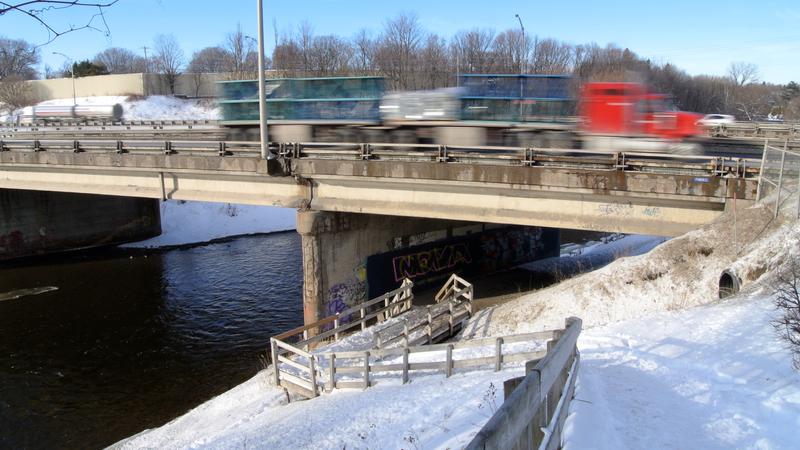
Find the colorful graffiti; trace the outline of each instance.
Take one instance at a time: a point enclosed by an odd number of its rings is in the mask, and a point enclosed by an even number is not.
[[[558,255],[559,249],[558,230],[534,227],[509,226],[399,249],[367,257],[368,298],[371,298],[398,287],[403,278],[409,278],[418,286],[432,284],[454,272],[464,275],[487,274],[537,259]]]
[[[472,257],[469,248],[466,243],[461,242],[442,246],[405,255],[400,255],[393,258],[392,263],[394,278],[395,282],[401,282],[404,278],[408,278],[412,280],[429,275],[449,271],[472,262]]]
[[[366,266],[362,263],[353,270],[353,277],[341,283],[337,283],[329,288],[326,298],[326,315],[334,315],[366,300],[367,296]],[[350,322],[351,316],[344,316],[339,319],[343,323]]]

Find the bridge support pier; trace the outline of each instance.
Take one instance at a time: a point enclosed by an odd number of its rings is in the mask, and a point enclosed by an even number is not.
[[[303,301],[305,323],[310,323],[372,298],[394,288],[407,276],[419,286],[427,284],[434,286],[454,272],[474,275],[504,269],[510,266],[558,254],[558,230],[535,227],[507,226],[481,223],[352,213],[312,211],[306,210],[297,212],[297,230],[301,237],[304,276]]]

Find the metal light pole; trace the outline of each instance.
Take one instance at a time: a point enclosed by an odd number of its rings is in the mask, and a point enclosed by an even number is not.
[[[524,73],[526,63],[527,55],[527,51],[525,33],[525,29],[520,17],[519,14],[515,14],[515,16],[518,20],[521,28],[522,34],[522,54],[520,66],[520,74]]]
[[[527,56],[527,51],[524,26],[520,17],[519,14],[515,14],[515,16],[518,20],[521,28],[522,34],[522,48],[520,66],[520,75],[523,75],[525,72],[525,68]],[[519,110],[520,120],[523,120],[524,116],[524,81],[523,77],[520,77],[519,84],[520,91]]]
[[[70,67],[71,77],[72,81],[73,101],[73,106],[76,106],[76,92],[75,83],[74,64],[74,60],[68,56],[62,53],[58,52],[53,52],[54,55],[58,55],[62,56],[67,59],[67,61],[72,63]]]
[[[257,0],[258,32],[258,73],[259,95],[259,117],[261,148],[261,156],[265,159],[274,159],[275,155],[269,152],[268,142],[267,115],[265,85],[264,50],[263,13],[263,0]]]

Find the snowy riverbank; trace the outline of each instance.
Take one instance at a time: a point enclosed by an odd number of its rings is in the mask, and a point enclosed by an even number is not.
[[[795,222],[775,224],[761,207],[738,212],[738,242],[730,242],[732,224],[725,219],[664,243],[644,255],[619,259],[606,267],[476,314],[467,330],[467,335],[501,335],[549,328],[569,315],[583,316],[587,326],[578,342],[583,356],[576,393],[565,433],[565,448],[792,448],[796,443],[795,431],[800,427],[800,375],[791,369],[791,357],[769,322],[777,315],[772,305],[770,280],[776,269],[800,253],[800,229]],[[284,404],[286,398],[270,384],[264,371],[249,381],[160,428],[144,432],[120,444],[124,448],[242,448],[460,448],[482,427],[503,395],[490,393],[505,380],[522,372],[521,366],[499,371],[462,372],[447,380],[441,373],[417,377],[408,385],[385,382],[367,390],[339,390],[312,400]],[[716,300],[716,281],[722,268],[732,267],[745,278],[746,292],[723,302]],[[652,247],[652,240],[629,239],[615,245]]]
[[[152,239],[123,245],[123,247],[159,247],[181,245],[205,242],[221,238],[240,235],[295,230],[296,211],[294,209],[273,207],[200,202],[185,202],[169,200],[161,203],[162,234]]]

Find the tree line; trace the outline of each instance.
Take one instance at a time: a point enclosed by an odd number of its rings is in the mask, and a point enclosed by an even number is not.
[[[670,94],[679,108],[697,112],[731,114],[742,120],[755,120],[773,116],[794,120],[800,119],[800,87],[794,82],[784,85],[761,82],[756,65],[744,62],[732,62],[725,76],[691,75],[669,63],[657,63],[615,45],[574,44],[551,38],[525,35],[520,29],[511,28],[499,32],[489,29],[476,28],[460,31],[449,37],[425,30],[414,13],[402,13],[384,22],[380,30],[361,29],[349,37],[315,34],[311,23],[304,22],[294,29],[275,34],[275,48],[265,63],[271,77],[372,75],[385,77],[390,90],[432,89],[457,85],[456,74],[486,73],[572,74],[582,81],[639,81],[649,84],[654,91]],[[145,55],[123,48],[108,48],[87,61],[67,62],[59,69],[45,68],[45,77],[150,72],[165,75],[171,87],[180,73],[225,73],[230,79],[252,79],[257,75],[257,42],[238,27],[222,43],[196,51],[188,59],[173,35],[158,35],[150,47],[143,47]],[[0,80],[36,78],[35,66],[39,63],[39,49],[22,40],[0,39]]]

